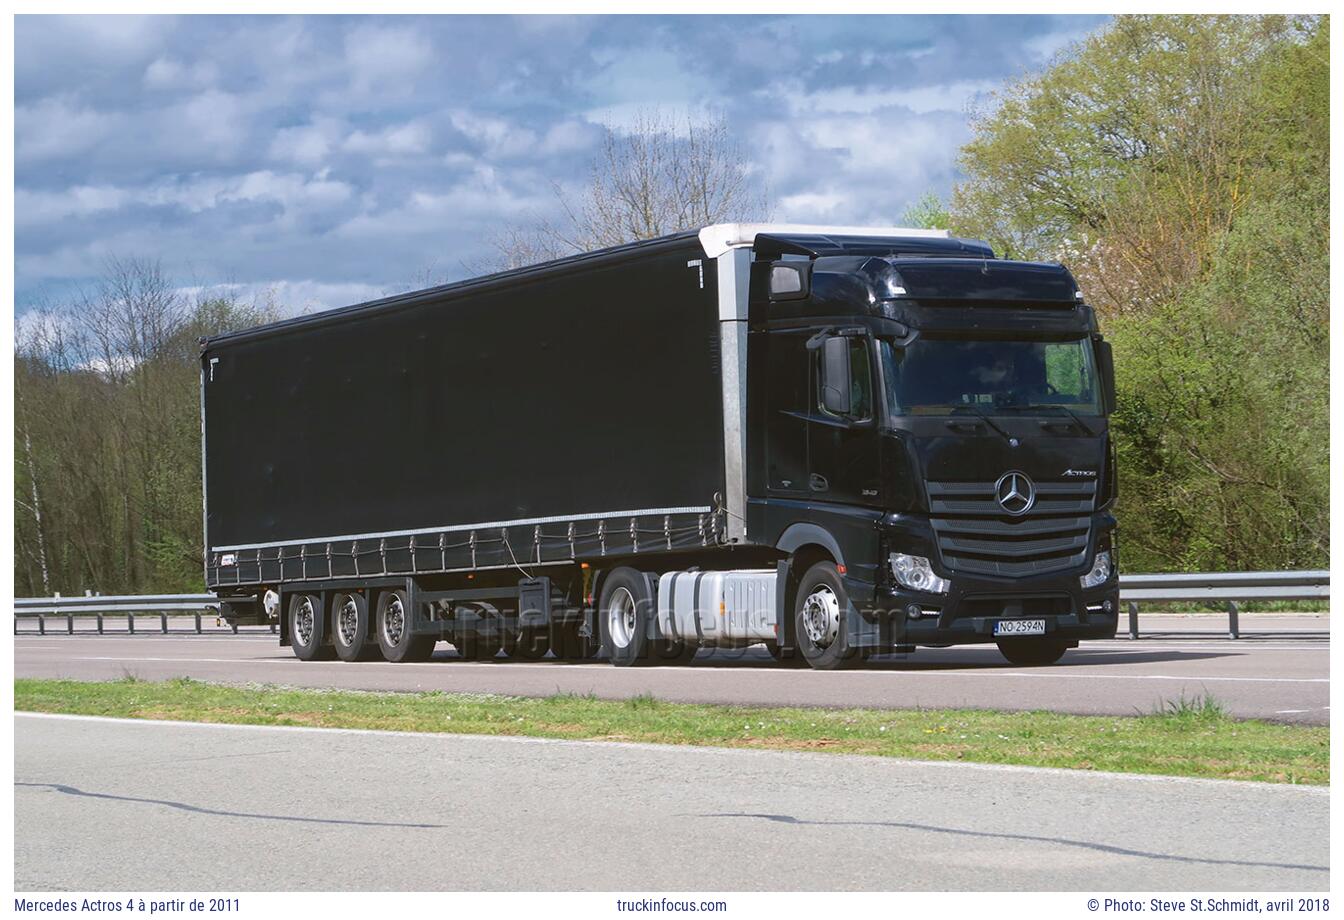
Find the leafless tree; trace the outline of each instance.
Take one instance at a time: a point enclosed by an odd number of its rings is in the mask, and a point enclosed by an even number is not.
[[[653,108],[639,113],[627,128],[607,127],[601,147],[592,163],[586,188],[577,200],[555,185],[561,220],[536,219],[530,224],[505,227],[493,240],[499,256],[497,268],[517,267],[570,254],[655,237],[720,222],[761,220],[769,217],[769,198],[747,161],[724,115],[713,113],[679,119]]]

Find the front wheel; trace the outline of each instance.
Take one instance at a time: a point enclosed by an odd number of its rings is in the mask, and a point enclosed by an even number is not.
[[[1053,664],[1060,660],[1069,646],[1064,640],[1044,638],[1017,638],[998,640],[997,646],[1005,658],[1014,665],[1023,666],[1040,666]]]
[[[795,633],[802,656],[812,668],[820,670],[836,670],[855,666],[861,657],[849,646],[846,625],[852,612],[849,600],[836,566],[830,562],[819,562],[808,569],[801,578],[796,596],[794,614]]]

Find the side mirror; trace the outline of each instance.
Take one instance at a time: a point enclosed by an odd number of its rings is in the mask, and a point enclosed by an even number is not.
[[[851,376],[849,339],[842,336],[832,336],[825,340],[822,347],[820,391],[822,405],[827,411],[840,416],[848,415],[851,410]]]
[[[1112,347],[1110,343],[1098,339],[1097,344],[1097,354],[1104,411],[1108,414],[1115,410],[1117,401]]]

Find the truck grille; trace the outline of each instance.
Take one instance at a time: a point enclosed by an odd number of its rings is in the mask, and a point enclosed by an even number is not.
[[[1036,482],[1036,500],[1028,512],[1019,516],[1007,515],[996,499],[995,483],[931,482],[927,484],[932,524],[944,565],[951,571],[1008,577],[1044,574],[1082,565],[1086,556],[1092,513],[1095,507],[1096,481]]]

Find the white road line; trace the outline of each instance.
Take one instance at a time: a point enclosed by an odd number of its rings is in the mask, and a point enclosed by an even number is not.
[[[885,670],[856,671],[836,676],[840,679],[901,676],[923,679],[936,676],[993,678],[1006,677],[1044,679],[1140,680],[1200,682],[1301,683],[1329,683],[1329,678],[1299,678],[1157,675],[1149,674],[1077,674],[1028,672],[1001,670],[986,672],[948,669],[922,670],[905,672]],[[70,661],[159,662],[180,663],[219,663],[304,665],[297,659],[195,658],[102,656],[75,656]],[[768,674],[810,679],[804,675],[821,673],[814,672],[755,668],[731,670],[692,666],[659,667],[658,673],[692,671],[704,675],[719,670],[735,675]],[[364,666],[401,671],[411,667],[442,668],[448,662],[404,662],[396,664],[369,663]],[[528,662],[509,662],[506,667],[509,671],[527,668],[553,670],[560,665]],[[494,664],[482,662],[453,662],[459,666],[495,668]],[[649,673],[624,671],[612,668],[610,674]],[[574,666],[564,666],[568,670]]]
[[[663,753],[671,756],[720,755],[735,757],[795,757],[832,759],[838,757],[859,758],[906,767],[992,772],[1029,773],[1103,780],[1161,783],[1235,785],[1262,791],[1266,794],[1303,795],[1330,797],[1330,787],[1266,783],[1255,781],[1229,780],[1002,764],[875,757],[871,755],[786,751],[612,741],[594,741],[506,735],[458,734],[447,732],[407,732],[386,730],[238,724],[126,718],[16,711],[13,717],[43,720],[66,720],[127,725],[255,732],[321,733],[363,736],[404,736],[441,740],[471,740],[475,742],[635,749]]]

